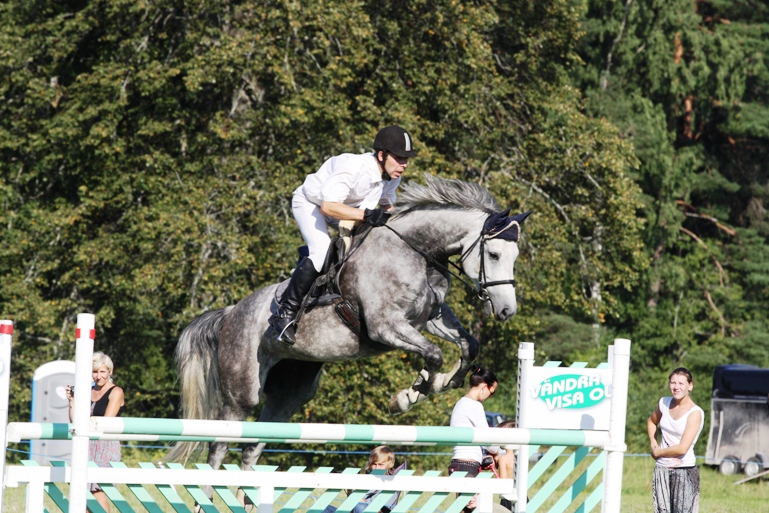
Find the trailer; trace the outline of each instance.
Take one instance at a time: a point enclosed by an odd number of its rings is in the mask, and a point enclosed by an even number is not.
[[[713,389],[711,403],[711,420],[705,460],[705,464],[718,466],[721,473],[728,475],[743,471],[749,478],[769,469],[769,370],[750,365],[730,364],[716,367],[713,378]]]

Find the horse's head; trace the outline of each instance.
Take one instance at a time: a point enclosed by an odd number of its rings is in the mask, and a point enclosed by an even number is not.
[[[497,319],[501,321],[507,320],[516,314],[517,306],[515,290],[514,265],[519,253],[517,244],[520,234],[520,225],[533,211],[509,217],[509,210],[488,216],[479,238],[475,240],[463,259],[463,270],[475,283],[481,297],[489,302]]]

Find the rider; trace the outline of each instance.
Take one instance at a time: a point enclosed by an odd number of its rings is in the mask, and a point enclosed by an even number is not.
[[[329,158],[316,173],[308,175],[303,184],[293,192],[292,211],[309,251],[309,256],[300,260],[278,304],[278,311],[270,319],[270,323],[278,335],[278,339],[291,346],[295,343],[295,319],[304,297],[308,292],[322,269],[330,243],[327,227],[328,222],[347,220],[363,220],[374,226],[384,226],[396,200],[395,191],[408,164],[408,159],[418,155],[412,148],[412,138],[406,130],[396,125],[382,128],[377,134],[373,143],[374,153],[356,154],[343,154]]]

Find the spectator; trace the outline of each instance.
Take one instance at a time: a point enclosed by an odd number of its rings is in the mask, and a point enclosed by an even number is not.
[[[93,383],[91,390],[91,416],[107,416],[116,417],[121,415],[124,405],[124,391],[112,382],[113,363],[110,357],[101,352],[94,352],[93,357],[93,369],[92,373]],[[110,462],[119,462],[121,458],[119,441],[91,440],[89,444],[89,461],[93,461],[100,467],[109,467]],[[110,512],[109,501],[100,486],[95,483],[90,483],[88,488],[105,511]],[[70,421],[72,420],[74,391],[71,385],[66,388],[66,393],[69,403],[69,413]]]
[[[693,379],[689,370],[682,366],[672,371],[669,377],[669,387],[673,397],[662,397],[647,421],[647,429],[651,447],[651,455],[656,461],[652,484],[652,495],[654,512],[677,513],[697,513],[699,503],[700,479],[693,448],[704,424],[704,414],[702,409],[694,403],[690,396],[693,386]],[[657,442],[657,425],[661,432],[661,443]]]
[[[450,421],[450,427],[489,428],[482,403],[495,393],[498,385],[497,379],[493,372],[479,366],[471,376],[469,390],[456,404],[453,409]],[[476,477],[479,473],[483,457],[483,449],[496,458],[500,448],[496,446],[483,447],[477,446],[454,446],[453,457],[449,466],[449,474],[458,471],[467,471],[467,477]],[[464,509],[465,513],[475,509],[475,496]]]
[[[456,404],[453,409],[450,422],[451,427],[489,428],[482,403],[495,393],[498,385],[497,379],[494,373],[479,366],[471,376],[469,390]],[[459,470],[468,472],[467,477],[475,477],[479,472],[484,453],[480,446],[454,446],[453,455],[449,468],[449,474]],[[499,447],[494,446],[485,448],[492,456],[496,456],[499,451]]]
[[[385,475],[392,475],[395,464],[395,459],[393,451],[388,446],[378,446],[371,451],[366,468],[366,473],[370,473],[374,469],[385,470]],[[369,490],[361,501],[353,508],[352,513],[362,513],[373,499],[381,491],[377,490]],[[386,511],[380,510],[380,513],[388,513],[393,505],[389,506]]]
[[[402,468],[405,468],[405,461],[398,469],[394,469],[395,463],[395,459],[393,451],[388,446],[378,446],[371,451],[365,471],[368,475],[373,470],[385,470],[385,475],[393,475]],[[361,501],[353,509],[351,513],[361,513],[368,507],[371,502],[380,492],[379,490],[369,490]],[[399,494],[395,494],[379,511],[379,513],[389,513],[392,508],[396,505]],[[332,506],[327,506],[323,513],[334,513],[338,509]],[[353,490],[347,490],[348,496]]]

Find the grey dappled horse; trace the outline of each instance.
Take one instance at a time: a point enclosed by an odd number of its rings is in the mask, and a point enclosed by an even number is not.
[[[426,365],[413,385],[390,398],[390,410],[394,413],[404,412],[431,393],[442,393],[460,386],[478,353],[479,343],[462,327],[445,301],[449,288],[448,257],[462,254],[461,267],[482,297],[488,300],[498,321],[506,321],[517,311],[513,267],[518,254],[518,231],[527,214],[509,217],[486,189],[476,184],[427,176],[425,186],[411,183],[402,187],[394,214],[386,226],[373,229],[362,244],[351,253],[338,279],[342,293],[360,312],[364,328],[360,339],[345,326],[330,305],[306,311],[298,325],[296,345],[280,343],[268,323],[278,285],[263,287],[235,305],[207,313],[193,320],[182,332],[176,352],[181,389],[182,417],[243,421],[261,399],[264,405],[258,421],[285,422],[316,394],[322,364],[378,355],[396,349],[422,355]],[[443,358],[440,349],[420,334],[423,330],[460,346],[461,358],[448,373],[441,373]],[[244,445],[241,466],[245,470],[255,463],[265,444]],[[218,469],[226,453],[227,443],[210,443],[208,463]],[[481,235],[489,219],[504,219],[507,239],[499,233]],[[191,443],[179,443],[169,455],[171,460],[186,460],[194,450]]]

